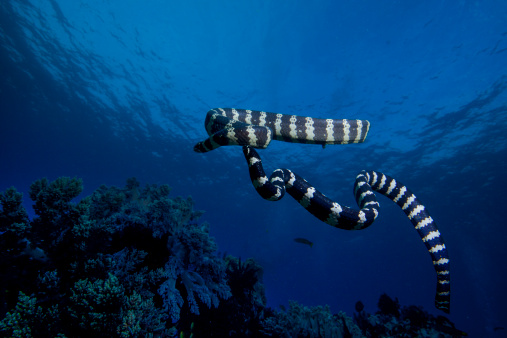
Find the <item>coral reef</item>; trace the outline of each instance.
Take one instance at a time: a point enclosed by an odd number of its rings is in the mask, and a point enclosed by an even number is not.
[[[264,269],[252,259],[242,260],[232,256],[218,255],[216,242],[209,235],[209,224],[197,222],[203,211],[194,211],[192,198],[171,197],[168,185],[142,185],[134,178],[128,179],[125,188],[101,186],[89,196],[77,200],[83,189],[82,180],[75,178],[62,177],[51,182],[46,179],[37,180],[30,186],[29,195],[33,202],[34,217],[30,220],[22,202],[22,194],[11,188],[0,194],[0,319],[0,336],[17,337],[188,337],[196,336],[287,337],[338,337],[427,336],[438,333],[444,338],[461,334],[445,317],[433,317],[416,306],[400,307],[398,301],[382,294],[375,314],[367,314],[359,301],[353,319],[342,313],[332,314],[328,306],[307,307],[291,301],[288,311],[267,308],[262,279]]]
[[[4,335],[29,337],[36,331],[38,336],[55,336],[59,334],[69,336],[127,337],[157,335],[171,335],[177,331],[171,328],[178,323],[181,313],[199,314],[203,308],[214,308],[232,295],[226,277],[227,263],[217,255],[217,246],[208,233],[208,225],[196,223],[202,212],[193,210],[192,198],[169,198],[170,188],[166,185],[148,185],[142,189],[137,179],[129,179],[125,188],[101,186],[90,196],[74,202],[83,189],[81,179],[61,177],[50,183],[47,179],[36,180],[30,187],[30,197],[34,202],[35,218],[30,221],[21,203],[23,197],[13,187],[1,194],[0,235],[2,266],[1,299],[3,307],[0,331]],[[41,328],[50,319],[54,325]]]

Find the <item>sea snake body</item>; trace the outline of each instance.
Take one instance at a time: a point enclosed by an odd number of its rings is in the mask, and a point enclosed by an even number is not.
[[[217,108],[209,111],[204,124],[210,138],[195,145],[194,150],[198,152],[207,152],[226,145],[242,145],[244,155],[249,167],[250,178],[255,189],[264,199],[275,201],[281,199],[286,191],[307,210],[321,221],[338,228],[348,230],[359,230],[368,227],[378,217],[379,205],[373,192],[374,190],[384,195],[400,206],[414,226],[430,254],[437,276],[435,306],[446,313],[450,313],[450,274],[448,253],[441,235],[434,221],[425,208],[407,187],[394,179],[382,173],[374,171],[363,171],[358,174],[354,186],[354,195],[360,211],[339,204],[331,200],[312,186],[304,179],[288,169],[275,169],[268,179],[263,169],[261,159],[254,148],[265,148],[274,139],[289,142],[322,144],[344,144],[364,142],[370,125],[366,120],[349,120],[321,119],[248,110],[227,108]]]

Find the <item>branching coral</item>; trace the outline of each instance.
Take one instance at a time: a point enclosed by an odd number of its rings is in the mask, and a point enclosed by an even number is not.
[[[166,324],[165,317],[162,310],[155,307],[152,298],[144,299],[138,294],[135,292],[130,296],[125,298],[125,301],[120,314],[122,321],[121,325],[117,327],[117,333],[122,337],[140,337],[150,335],[149,333],[156,333],[163,337],[174,336],[169,330],[165,328]]]
[[[74,241],[73,235],[79,234],[85,236],[90,234],[85,229],[81,229],[72,233],[73,228],[85,228],[90,226],[87,222],[85,215],[87,211],[85,202],[79,206],[72,202],[83,190],[82,179],[62,177],[50,182],[45,178],[37,180],[31,184],[29,194],[31,199],[35,202],[33,208],[37,216],[31,223],[32,229],[27,237],[35,246],[39,247],[55,261],[73,259],[75,254],[67,249],[68,244],[84,250],[82,240]]]
[[[208,226],[205,224],[198,227],[192,227],[184,226],[177,229],[167,240],[167,246],[172,255],[164,268],[168,273],[167,279],[159,290],[164,302],[164,307],[171,311],[173,321],[179,318],[174,308],[181,308],[183,304],[181,300],[183,299],[182,293],[186,294],[186,299],[191,313],[199,315],[199,302],[210,308],[212,306],[217,307],[220,300],[229,298],[231,294],[225,278],[226,264],[215,255],[216,246],[213,240],[208,236]],[[180,282],[184,289],[177,288],[176,282]]]
[[[26,338],[29,337],[65,337],[59,332],[60,324],[59,311],[58,304],[53,305],[49,308],[44,308],[37,305],[37,299],[26,295],[20,291],[18,302],[13,310],[8,312],[5,317],[0,323],[0,332],[2,336]]]
[[[25,238],[32,228],[26,211],[22,204],[22,194],[18,192],[12,187],[0,194],[0,246],[2,249],[0,252],[0,267],[4,269],[12,263],[13,259],[25,253],[25,250],[30,249],[29,243]]]
[[[40,179],[34,182],[30,187],[30,197],[35,203],[33,207],[38,216],[45,220],[51,220],[55,221],[60,218],[67,216],[72,213],[74,205],[70,202],[82,192],[83,188],[82,179],[65,177],[61,177],[50,183],[47,178]]]
[[[77,281],[71,291],[69,310],[69,314],[78,322],[81,329],[85,332],[93,332],[106,334],[110,335],[114,333],[114,328],[120,325],[121,319],[119,315],[125,296],[123,287],[118,279],[114,275],[110,274],[106,280],[98,279],[92,282],[87,279]]]
[[[22,205],[22,195],[13,187],[7,189],[4,193],[0,193],[0,234],[5,235],[5,237],[11,237],[11,239],[20,239],[24,238],[31,227],[26,210]]]

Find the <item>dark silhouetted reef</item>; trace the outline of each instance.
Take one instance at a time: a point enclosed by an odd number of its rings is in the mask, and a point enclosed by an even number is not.
[[[29,192],[35,214],[32,220],[22,204],[22,194],[12,187],[0,194],[0,335],[7,337],[218,337],[234,336],[269,337],[408,337],[417,336],[452,337],[462,335],[446,317],[435,317],[416,306],[402,307],[387,295],[381,295],[376,314],[367,314],[359,301],[352,319],[343,312],[332,314],[328,306],[305,307],[291,300],[288,310],[276,310],[266,306],[262,267],[252,259],[243,260],[229,255],[220,255],[214,239],[209,236],[209,224],[198,221],[203,211],[197,211],[191,198],[170,197],[171,189],[166,185],[142,185],[134,178],[129,178],[124,188],[101,186],[89,196],[77,199],[83,189],[83,182],[78,178],[61,177],[51,182],[45,178],[33,182]]]

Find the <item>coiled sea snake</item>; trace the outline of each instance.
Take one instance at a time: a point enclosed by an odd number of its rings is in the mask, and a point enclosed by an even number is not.
[[[263,169],[261,159],[254,148],[266,148],[272,139],[289,142],[325,144],[344,144],[364,142],[369,128],[369,122],[364,120],[350,120],[318,119],[248,110],[225,108],[218,108],[208,111],[204,125],[210,138],[195,145],[194,152],[207,152],[226,145],[241,145],[249,167],[250,178],[255,189],[264,199],[275,201],[281,199],[286,191],[307,210],[321,221],[338,228],[348,230],[361,230],[371,225],[378,216],[379,205],[373,192],[374,190],[384,195],[400,206],[414,226],[430,254],[437,276],[435,306],[446,313],[450,312],[450,274],[448,253],[441,235],[434,221],[413,193],[405,186],[391,177],[375,171],[362,171],[357,175],[354,187],[354,195],[360,211],[343,206],[331,200],[311,186],[306,180],[287,169],[275,169],[268,180]]]

